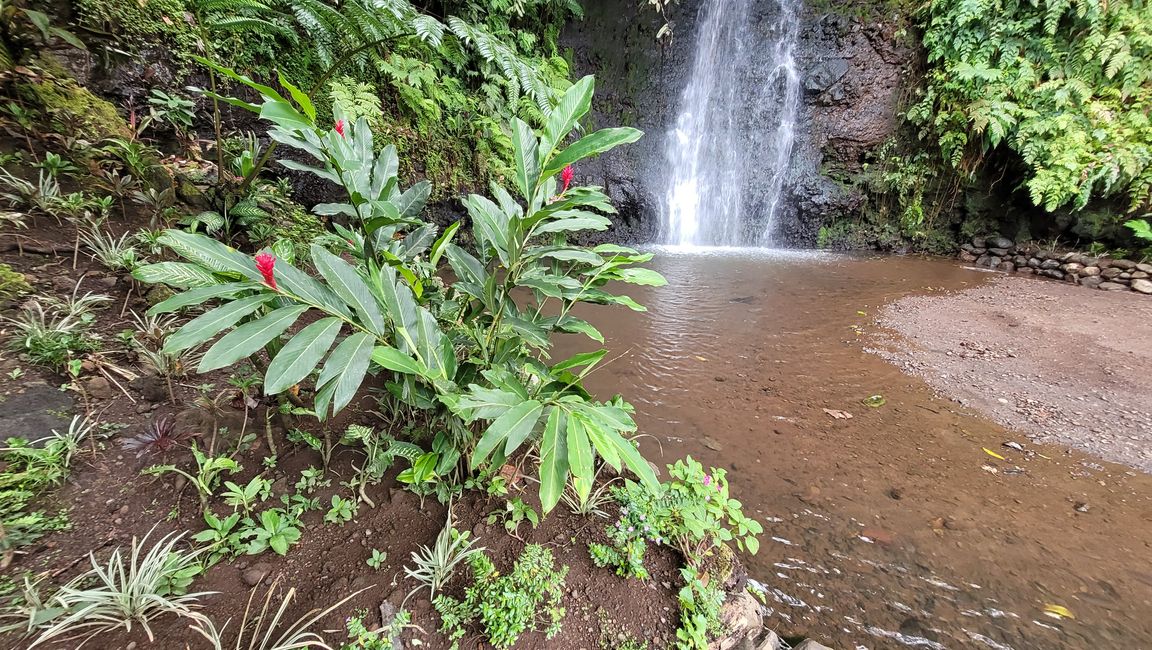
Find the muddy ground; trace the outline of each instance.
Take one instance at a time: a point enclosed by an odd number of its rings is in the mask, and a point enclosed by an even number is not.
[[[878,323],[893,332],[894,349],[880,351],[881,355],[928,382],[938,392],[987,415],[1004,426],[1027,433],[1032,440],[1069,446],[1111,461],[1152,473],[1152,299],[1137,294],[1104,292],[1104,296],[1070,284],[1011,276],[999,276],[984,286],[940,296],[909,296],[886,307]]]

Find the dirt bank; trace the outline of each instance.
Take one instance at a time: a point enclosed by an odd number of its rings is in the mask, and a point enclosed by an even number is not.
[[[1027,433],[1035,441],[1068,446],[1152,473],[1152,329],[1152,300],[1128,294],[1103,293],[1056,282],[1005,276],[979,287],[944,295],[904,297],[884,309],[878,322],[896,336],[883,337],[885,347],[877,352],[903,369],[924,379],[939,393],[984,413],[1007,428]]]

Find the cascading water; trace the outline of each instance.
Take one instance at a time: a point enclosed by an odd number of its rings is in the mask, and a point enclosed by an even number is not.
[[[765,0],[704,0],[699,12],[693,66],[680,101],[678,118],[667,140],[666,153],[670,181],[662,216],[663,243],[684,246],[772,246],[793,141],[800,80],[793,56],[799,31],[799,0],[778,0],[778,12],[762,14],[755,8]]]

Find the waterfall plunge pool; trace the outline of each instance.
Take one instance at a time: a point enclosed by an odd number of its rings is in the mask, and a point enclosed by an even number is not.
[[[649,308],[645,313],[589,305],[579,314],[605,333],[610,360],[591,375],[587,385],[603,398],[619,392],[635,405],[645,453],[660,466],[686,454],[728,471],[733,492],[766,527],[759,555],[747,559],[751,577],[767,586],[768,624],[786,638],[811,636],[837,648],[1037,648],[1140,647],[1152,636],[1152,625],[1143,614],[1152,596],[1152,575],[1144,601],[1125,598],[1121,583],[1138,585],[1124,566],[1085,551],[1097,543],[1075,526],[1055,535],[1072,512],[1064,494],[1077,488],[1066,469],[1038,464],[1022,476],[1000,476],[987,485],[982,447],[997,449],[1004,440],[1025,439],[934,393],[927,385],[865,350],[881,336],[875,318],[881,306],[905,296],[940,293],[982,285],[990,276],[944,260],[870,255],[856,256],[791,250],[657,247],[650,266],[668,278],[666,288],[615,286]],[[1078,620],[1055,620],[1042,611],[1049,602],[1073,608]],[[564,339],[553,357],[591,349],[586,339]],[[1070,458],[1063,448],[1036,446],[1046,458]],[[860,400],[879,393],[886,401],[880,408],[867,408]],[[837,419],[829,411],[851,413],[852,419]]]

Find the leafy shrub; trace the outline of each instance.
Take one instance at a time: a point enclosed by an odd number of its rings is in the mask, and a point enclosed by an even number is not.
[[[416,410],[448,437],[435,472],[451,471],[440,460],[468,456],[470,469],[497,465],[527,444],[540,450],[541,499],[545,513],[557,504],[570,476],[581,501],[588,499],[597,455],[620,472],[625,465],[650,486],[657,485],[653,471],[626,436],[635,430],[630,406],[618,398],[596,403],[581,386],[582,379],[602,360],[607,350],[581,354],[550,366],[542,361],[554,332],[582,333],[602,343],[601,333],[569,313],[577,303],[616,304],[642,311],[636,302],[603,289],[610,281],[661,286],[665,280],[655,272],[634,266],[652,257],[621,246],[581,247],[568,242],[569,234],[608,228],[610,221],[598,212],[614,211],[600,188],[572,186],[571,164],[641,137],[634,128],[602,129],[563,147],[563,141],[590,107],[594,81],[589,76],[573,86],[552,112],[540,137],[522,120],[511,125],[516,162],[515,187],[523,205],[501,186],[492,186],[496,201],[474,194],[464,200],[472,220],[477,256],[450,242],[460,226],[454,223],[438,237],[434,226],[418,219],[431,189],[425,181],[402,191],[398,186],[396,150],[388,145],[377,152],[365,120],[321,130],[316,124],[316,109],[304,94],[281,78],[295,105],[273,89],[219,68],[262,93],[261,115],[273,122],[272,138],[313,155],[320,167],[284,159],[281,163],[342,185],[348,202],[317,205],[316,213],[349,217],[350,226],[335,226],[340,237],[324,241],[352,262],[316,242],[309,251],[319,278],[263,251],[253,259],[208,237],[171,230],[159,240],[188,262],[163,262],[139,268],[133,275],[144,282],[163,282],[189,290],[153,308],[158,314],[220,298],[225,304],[191,321],[167,340],[166,349],[174,351],[203,343],[229,329],[204,355],[199,372],[223,368],[265,351],[271,357],[263,380],[266,394],[283,393],[317,372],[314,413],[323,418],[348,406],[371,368],[380,368],[391,378],[386,384],[392,405]],[[283,342],[280,337],[310,310],[322,316]],[[449,284],[440,279],[445,259],[458,280]],[[519,292],[531,292],[533,301],[518,298]]]
[[[501,577],[491,560],[483,553],[472,555],[469,560],[474,582],[466,590],[465,598],[461,601],[445,595],[438,596],[433,603],[442,618],[442,630],[453,642],[453,649],[458,648],[467,626],[475,624],[490,644],[501,649],[511,647],[523,632],[543,623],[546,638],[551,639],[558,633],[566,610],[560,606],[564,581],[568,572],[567,565],[557,569],[551,550],[535,544],[527,546],[509,574]]]
[[[1152,192],[1152,134],[1145,108],[1152,99],[1152,25],[1143,2],[1127,0],[947,0],[923,4],[924,41],[932,67],[923,96],[907,115],[925,137],[933,138],[953,167],[970,174],[989,151],[1004,146],[1018,154],[1029,170],[1025,184],[1034,203],[1050,211],[1066,205],[1082,209],[1091,198],[1115,195],[1126,196],[1134,208],[1147,204]]]
[[[17,317],[4,319],[13,325],[17,331],[11,342],[12,347],[25,353],[33,363],[59,370],[80,354],[98,349],[100,344],[99,339],[90,331],[95,319],[94,309],[98,305],[110,301],[108,296],[87,293],[82,296],[59,300],[47,295],[26,303]]]

